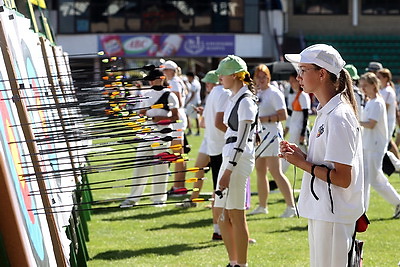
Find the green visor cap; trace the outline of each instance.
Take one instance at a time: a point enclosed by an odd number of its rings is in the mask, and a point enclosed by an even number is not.
[[[348,71],[350,75],[353,80],[359,80],[360,78],[358,74],[357,70],[355,66],[351,64],[348,64],[343,67]]]
[[[221,61],[220,62],[216,71],[217,75],[229,75],[240,72],[245,71],[247,71],[247,66],[243,59],[237,56],[233,55],[229,55]]]
[[[210,83],[217,84],[219,82],[219,78],[218,75],[217,75],[215,70],[212,70],[208,72],[206,72],[208,73],[204,76],[205,77],[200,80],[205,83]]]

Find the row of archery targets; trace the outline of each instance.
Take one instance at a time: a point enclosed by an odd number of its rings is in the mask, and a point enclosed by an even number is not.
[[[84,182],[85,177],[79,170],[85,159],[80,151],[70,148],[82,145],[82,141],[77,138],[69,140],[67,134],[77,124],[70,119],[80,116],[76,98],[67,54],[63,52],[62,48],[53,44],[44,36],[31,30],[31,20],[14,10],[4,6],[0,6],[0,158],[0,231],[1,266],[85,266],[87,258],[85,243],[88,237],[86,222],[90,217],[89,213],[73,213],[76,203],[84,197],[91,197],[87,194],[81,196],[70,190],[66,191],[61,188],[75,188]],[[59,212],[58,206],[64,206],[63,212]]]
[[[120,209],[119,205],[112,206],[126,198],[119,198],[94,201],[91,194],[92,190],[111,189],[121,186],[121,181],[128,182],[121,187],[133,187],[131,180],[141,177],[116,177],[109,175],[112,179],[90,183],[87,178],[89,174],[188,161],[184,154],[165,152],[183,149],[180,145],[166,146],[175,138],[167,134],[180,129],[174,129],[173,121],[165,120],[155,123],[139,114],[138,103],[146,99],[139,93],[145,90],[160,90],[166,86],[149,86],[147,82],[155,78],[148,74],[157,67],[150,65],[127,69],[121,68],[117,58],[98,54],[105,65],[105,75],[98,82],[84,81],[78,84],[73,80],[74,75],[89,76],[94,74],[79,70],[71,71],[68,54],[41,34],[31,30],[31,21],[14,10],[0,5],[0,207],[0,266],[86,266],[88,255],[86,244],[89,239],[88,222],[91,210],[102,209]],[[161,151],[158,155],[142,158],[135,157],[135,152],[148,149]],[[200,168],[188,168],[181,172],[197,172]],[[162,105],[154,105],[140,109],[162,108]],[[92,204],[104,204],[109,205],[93,208]],[[164,125],[159,132],[155,126]],[[125,152],[124,160],[118,159]]]

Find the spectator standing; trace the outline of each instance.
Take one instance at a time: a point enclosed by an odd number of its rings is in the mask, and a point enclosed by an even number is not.
[[[307,153],[307,149],[308,127],[308,117],[310,112],[311,106],[311,100],[309,95],[304,92],[296,78],[298,73],[296,72],[289,75],[289,82],[293,90],[295,95],[294,99],[291,104],[291,111],[289,123],[288,128],[288,132],[289,136],[288,140],[290,143],[294,143],[301,148],[304,153]],[[282,160],[282,168],[283,172],[286,172],[289,166],[289,162]]]
[[[205,167],[210,163],[212,174],[214,191],[216,188],[218,175],[222,162],[222,149],[225,143],[224,134],[227,128],[223,122],[224,112],[231,92],[228,90],[223,88],[223,86],[218,84],[219,82],[218,75],[217,75],[214,70],[208,72],[202,80],[206,85],[206,89],[208,93],[204,109],[203,111],[201,107],[198,108],[202,115],[205,130],[204,133],[204,137],[197,157],[195,167]],[[213,224],[214,230],[212,240],[223,240],[219,229],[216,213],[214,208],[212,208],[213,216]],[[184,202],[178,206],[185,208],[197,206],[193,203],[189,202]],[[192,193],[190,199],[199,198],[200,190]],[[199,180],[194,186],[195,187],[201,189],[203,184],[203,180]],[[204,171],[200,171],[195,174],[197,178],[204,178]]]
[[[394,218],[400,218],[400,196],[389,182],[382,170],[382,161],[387,148],[388,138],[389,138],[388,134],[386,106],[385,102],[379,91],[379,81],[376,75],[370,72],[368,72],[361,76],[360,82],[360,86],[368,98],[365,107],[363,115],[359,124],[364,127],[363,132],[363,145],[364,167],[365,178],[364,187],[365,209],[367,210],[369,206],[370,192],[370,188],[371,186],[388,202],[395,206]]]
[[[270,84],[271,76],[267,65],[259,65],[254,72],[254,80],[256,84],[259,110],[259,119],[262,125],[262,132],[260,135],[261,141],[260,145],[256,147],[256,162],[255,164],[257,176],[257,185],[259,204],[249,215],[260,214],[268,214],[267,202],[270,189],[267,174],[268,170],[284,197],[285,201],[287,207],[281,217],[293,217],[296,213],[294,205],[294,199],[292,193],[292,189],[289,181],[282,171],[281,162],[278,156],[279,152],[279,140],[283,135],[283,128],[281,122],[287,118],[286,106],[283,93],[277,88]]]
[[[386,68],[382,68],[376,72],[376,76],[380,81],[380,93],[384,100],[386,105],[387,116],[388,136],[388,150],[392,152],[399,159],[399,152],[395,143],[392,137],[394,135],[396,126],[396,122],[397,106],[395,89],[394,84],[392,81],[392,75],[390,70]]]
[[[191,135],[192,133],[192,120],[195,120],[197,132],[196,131],[196,136],[200,135],[199,115],[196,109],[201,103],[200,93],[201,91],[201,85],[199,81],[197,76],[192,72],[188,72],[186,75],[188,82],[189,82],[188,95],[186,99],[186,103],[185,105],[188,124],[187,129],[188,127],[187,135]]]

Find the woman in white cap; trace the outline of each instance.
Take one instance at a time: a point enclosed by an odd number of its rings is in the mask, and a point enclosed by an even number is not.
[[[376,75],[371,72],[368,72],[360,77],[360,87],[365,93],[369,100],[366,103],[360,125],[363,126],[363,141],[364,161],[365,183],[364,188],[365,196],[365,208],[368,209],[370,196],[370,186],[372,186],[384,199],[395,207],[394,218],[400,218],[400,196],[389,182],[382,169],[382,161],[387,148],[388,138],[389,140],[388,131],[386,105],[382,95],[379,92],[379,81]]]
[[[181,139],[175,139],[171,141],[171,145],[184,145],[184,133],[186,129],[187,125],[187,119],[186,114],[184,109],[184,105],[186,97],[186,90],[185,85],[182,79],[178,76],[177,72],[179,67],[174,61],[168,59],[163,65],[163,72],[166,77],[169,84],[173,93],[177,96],[179,102],[179,106],[178,110],[180,122],[174,124],[174,128],[182,131],[173,132],[172,136]],[[174,184],[168,192],[169,195],[176,195],[175,191],[178,192],[177,189],[184,189],[179,192],[185,192],[185,176],[186,162],[180,162],[175,164]],[[173,152],[178,153],[184,153],[184,149],[183,148],[179,149],[174,149]]]
[[[225,144],[222,151],[223,159],[222,165],[218,177],[218,186],[219,190],[216,191],[217,196],[214,204],[214,208],[219,217],[218,221],[225,246],[227,250],[230,262],[228,266],[247,266],[247,260],[249,235],[245,212],[246,206],[246,189],[248,177],[251,173],[254,167],[255,162],[254,157],[254,133],[258,110],[253,90],[253,84],[247,69],[246,63],[239,57],[230,55],[220,62],[216,72],[220,77],[221,82],[224,88],[229,88],[232,93],[229,99],[224,115],[224,122],[227,127],[225,135]]]
[[[130,195],[122,202],[120,206],[123,207],[135,206],[139,202],[143,195],[148,178],[148,176],[153,168],[153,174],[160,174],[153,177],[152,193],[150,199],[156,207],[164,207],[167,199],[167,187],[169,164],[167,163],[163,163],[152,166],[133,168],[133,175],[131,191]],[[148,98],[144,100],[138,105],[141,107],[140,114],[144,115],[151,118],[151,123],[153,124],[162,120],[168,120],[175,121],[179,119],[178,110],[178,99],[174,93],[173,95],[167,87],[162,89],[146,90],[144,96]],[[160,86],[164,85],[165,79],[163,72],[157,69],[150,72],[147,78],[151,79],[150,81],[150,85],[155,86]],[[163,152],[158,148],[142,151],[136,151],[136,157],[151,157]],[[148,137],[160,137],[169,136],[172,134],[150,133],[145,136]],[[163,108],[146,110],[145,107],[151,106],[155,104],[164,104]],[[158,125],[154,126],[156,131],[171,127],[172,124],[168,125]],[[167,142],[163,144],[167,147],[171,144]]]
[[[310,251],[310,266],[348,266],[348,254],[352,249],[356,221],[364,212],[362,144],[361,128],[357,118],[357,104],[354,97],[351,78],[344,68],[345,62],[337,51],[331,46],[323,44],[316,44],[305,49],[299,54],[285,54],[286,60],[300,64],[297,78],[306,93],[313,93],[319,101],[315,123],[310,134],[308,154],[303,153],[297,145],[282,141],[280,146],[281,156],[294,165],[304,170],[298,206],[300,216],[308,218],[308,235]]]

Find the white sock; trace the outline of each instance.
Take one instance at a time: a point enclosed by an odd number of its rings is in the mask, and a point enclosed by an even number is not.
[[[237,264],[237,261],[230,261],[230,265],[233,266]]]
[[[218,234],[220,234],[220,229],[218,224],[213,224],[214,232]]]

